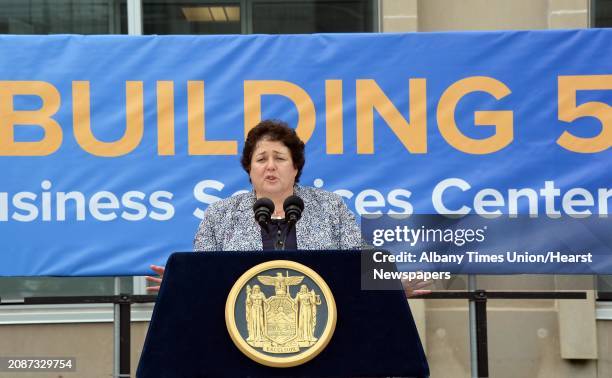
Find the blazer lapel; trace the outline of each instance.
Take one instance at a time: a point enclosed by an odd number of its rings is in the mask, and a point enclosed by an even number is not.
[[[309,196],[307,191],[303,190],[299,185],[295,187],[295,194],[304,200],[304,208],[301,219],[297,222],[296,227],[297,248],[300,250],[312,250],[325,249],[325,242],[319,238],[323,233],[313,231],[316,227],[320,227],[321,223],[317,218],[317,210],[318,204]]]
[[[245,199],[239,203],[236,219],[235,218],[236,224],[235,230],[241,230],[240,234],[233,235],[232,240],[234,241],[232,244],[232,249],[237,250],[258,251],[263,250],[263,246],[261,238],[261,231],[260,227],[255,220],[254,214],[252,208],[255,201],[255,196],[252,191],[250,195],[245,197]]]

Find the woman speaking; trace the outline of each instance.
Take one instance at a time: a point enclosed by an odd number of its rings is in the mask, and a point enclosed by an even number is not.
[[[253,188],[251,192],[233,196],[210,205],[206,211],[195,236],[194,251],[210,251],[265,250],[281,249],[318,250],[357,249],[361,248],[361,234],[353,215],[348,209],[339,195],[311,187],[303,187],[297,184],[305,163],[304,144],[293,129],[283,122],[266,120],[260,123],[248,133],[242,153],[241,164],[248,175]],[[295,195],[304,202],[300,220],[292,227],[285,214],[286,200]],[[260,227],[255,218],[253,206],[265,197],[273,202],[267,208],[273,211],[266,227]],[[278,235],[286,236],[279,240]]]
[[[242,153],[241,164],[248,175],[253,188],[251,192],[236,195],[216,202],[207,208],[195,236],[194,251],[238,251],[283,249],[316,250],[360,249],[362,244],[361,233],[353,215],[348,209],[339,195],[319,189],[297,185],[305,163],[304,144],[293,129],[283,122],[267,120],[261,122],[248,133]],[[295,223],[285,217],[286,199],[293,204],[303,208],[299,222]],[[256,203],[269,211],[269,220],[261,228],[255,217],[254,208]],[[150,267],[161,277],[146,277],[150,281],[159,284],[164,271],[163,267],[154,265]],[[159,290],[159,285],[147,288],[152,291]]]

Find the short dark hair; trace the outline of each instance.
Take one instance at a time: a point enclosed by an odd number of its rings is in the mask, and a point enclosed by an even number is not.
[[[253,128],[249,132],[246,139],[242,153],[241,164],[246,172],[250,174],[251,163],[252,157],[256,146],[259,141],[264,140],[275,141],[283,143],[290,151],[293,164],[297,171],[295,179],[295,183],[299,182],[302,170],[305,163],[305,156],[304,152],[305,146],[296,133],[287,123],[277,120],[263,120]]]

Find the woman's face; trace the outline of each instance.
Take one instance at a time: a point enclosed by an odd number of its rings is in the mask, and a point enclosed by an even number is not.
[[[281,200],[292,194],[297,170],[294,166],[290,151],[282,142],[262,139],[256,145],[251,160],[251,166],[249,174],[252,183],[258,198],[265,197],[280,197]]]

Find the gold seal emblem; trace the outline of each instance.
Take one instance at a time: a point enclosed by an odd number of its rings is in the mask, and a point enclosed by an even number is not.
[[[229,294],[226,304],[225,315],[228,331],[234,343],[243,353],[256,362],[273,367],[290,367],[302,364],[310,360],[320,353],[328,344],[334,332],[337,316],[335,302],[331,291],[325,282],[315,271],[304,265],[292,261],[282,260],[274,260],[257,265],[247,271],[236,281]]]

